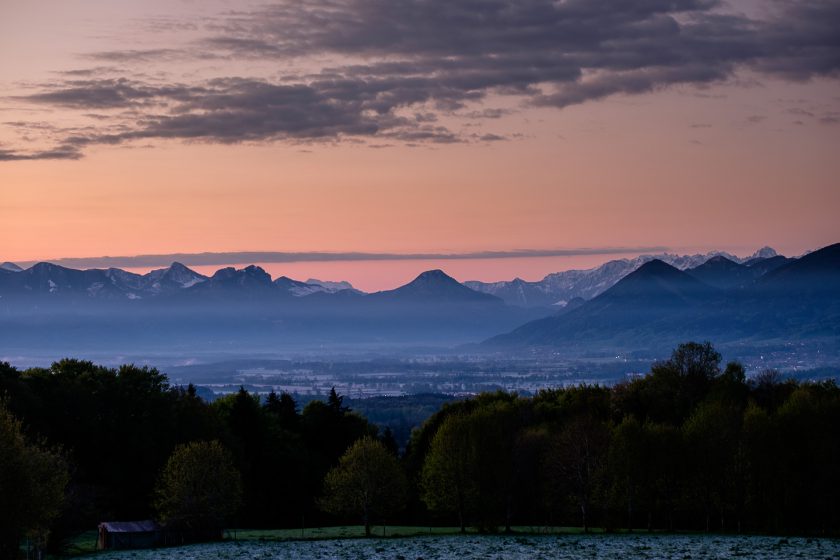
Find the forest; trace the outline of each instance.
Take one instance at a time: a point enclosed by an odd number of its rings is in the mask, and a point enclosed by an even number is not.
[[[461,526],[494,533],[518,526],[564,526],[643,531],[697,531],[840,535],[840,485],[840,390],[833,380],[816,383],[791,380],[770,369],[748,379],[738,362],[724,364],[711,344],[689,342],[676,347],[669,359],[652,364],[649,374],[611,386],[586,385],[545,389],[529,398],[501,391],[445,403],[402,443],[349,408],[334,390],[325,401],[311,401],[301,410],[291,394],[254,394],[242,389],[208,404],[191,387],[172,386],[157,369],[127,365],[114,369],[72,359],[22,371],[0,362],[0,557],[13,557],[22,538],[39,539],[50,549],[59,550],[75,533],[95,528],[100,521],[154,519],[171,524],[262,528],[309,527],[343,523]]]

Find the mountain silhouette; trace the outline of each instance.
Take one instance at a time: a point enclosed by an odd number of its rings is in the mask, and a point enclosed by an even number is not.
[[[437,269],[423,272],[412,281],[395,289],[373,293],[368,298],[372,300],[411,303],[470,303],[503,304],[502,300],[495,296],[475,291],[462,284],[442,271]]]

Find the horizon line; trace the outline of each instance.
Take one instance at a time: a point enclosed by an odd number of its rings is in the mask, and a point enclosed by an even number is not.
[[[643,246],[639,247],[608,247],[553,249],[523,249],[499,251],[480,251],[456,253],[382,253],[360,252],[329,252],[323,251],[301,252],[249,251],[147,254],[129,256],[72,257],[19,261],[14,263],[24,268],[28,268],[43,261],[70,268],[141,268],[171,265],[174,261],[189,266],[205,266],[239,264],[272,263],[317,262],[398,261],[507,259],[622,254],[662,253],[670,249],[664,246]]]

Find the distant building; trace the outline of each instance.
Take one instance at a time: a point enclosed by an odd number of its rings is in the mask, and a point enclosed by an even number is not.
[[[150,548],[160,545],[162,538],[162,527],[150,519],[144,521],[122,522],[103,522],[99,524],[99,534],[97,544],[98,550],[113,549],[127,549]]]

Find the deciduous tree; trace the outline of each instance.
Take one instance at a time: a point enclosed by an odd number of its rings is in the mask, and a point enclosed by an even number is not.
[[[16,558],[21,537],[27,536],[43,546],[49,533],[50,524],[60,513],[69,479],[67,463],[59,452],[28,442],[22,432],[21,423],[11,415],[4,402],[0,401],[0,558]]]
[[[236,470],[230,453],[217,441],[204,442],[193,442],[177,447],[166,463],[155,491],[155,506],[162,521],[180,524],[190,528],[221,528],[225,520],[235,513],[242,501],[242,484],[240,473]]]
[[[469,422],[467,415],[455,414],[446,418],[433,438],[423,466],[421,477],[421,489],[423,502],[432,510],[453,512],[457,514],[461,533],[465,532],[466,523],[465,517],[476,498],[478,490],[477,485],[475,451],[470,435]]]
[[[369,436],[365,436],[354,443],[339,460],[339,464],[328,472],[324,482],[324,493],[321,502],[323,509],[331,513],[360,515],[365,528],[365,535],[370,536],[371,523],[376,520],[383,520],[403,508],[406,500],[406,482],[404,474],[395,456],[386,449],[381,442]]]

